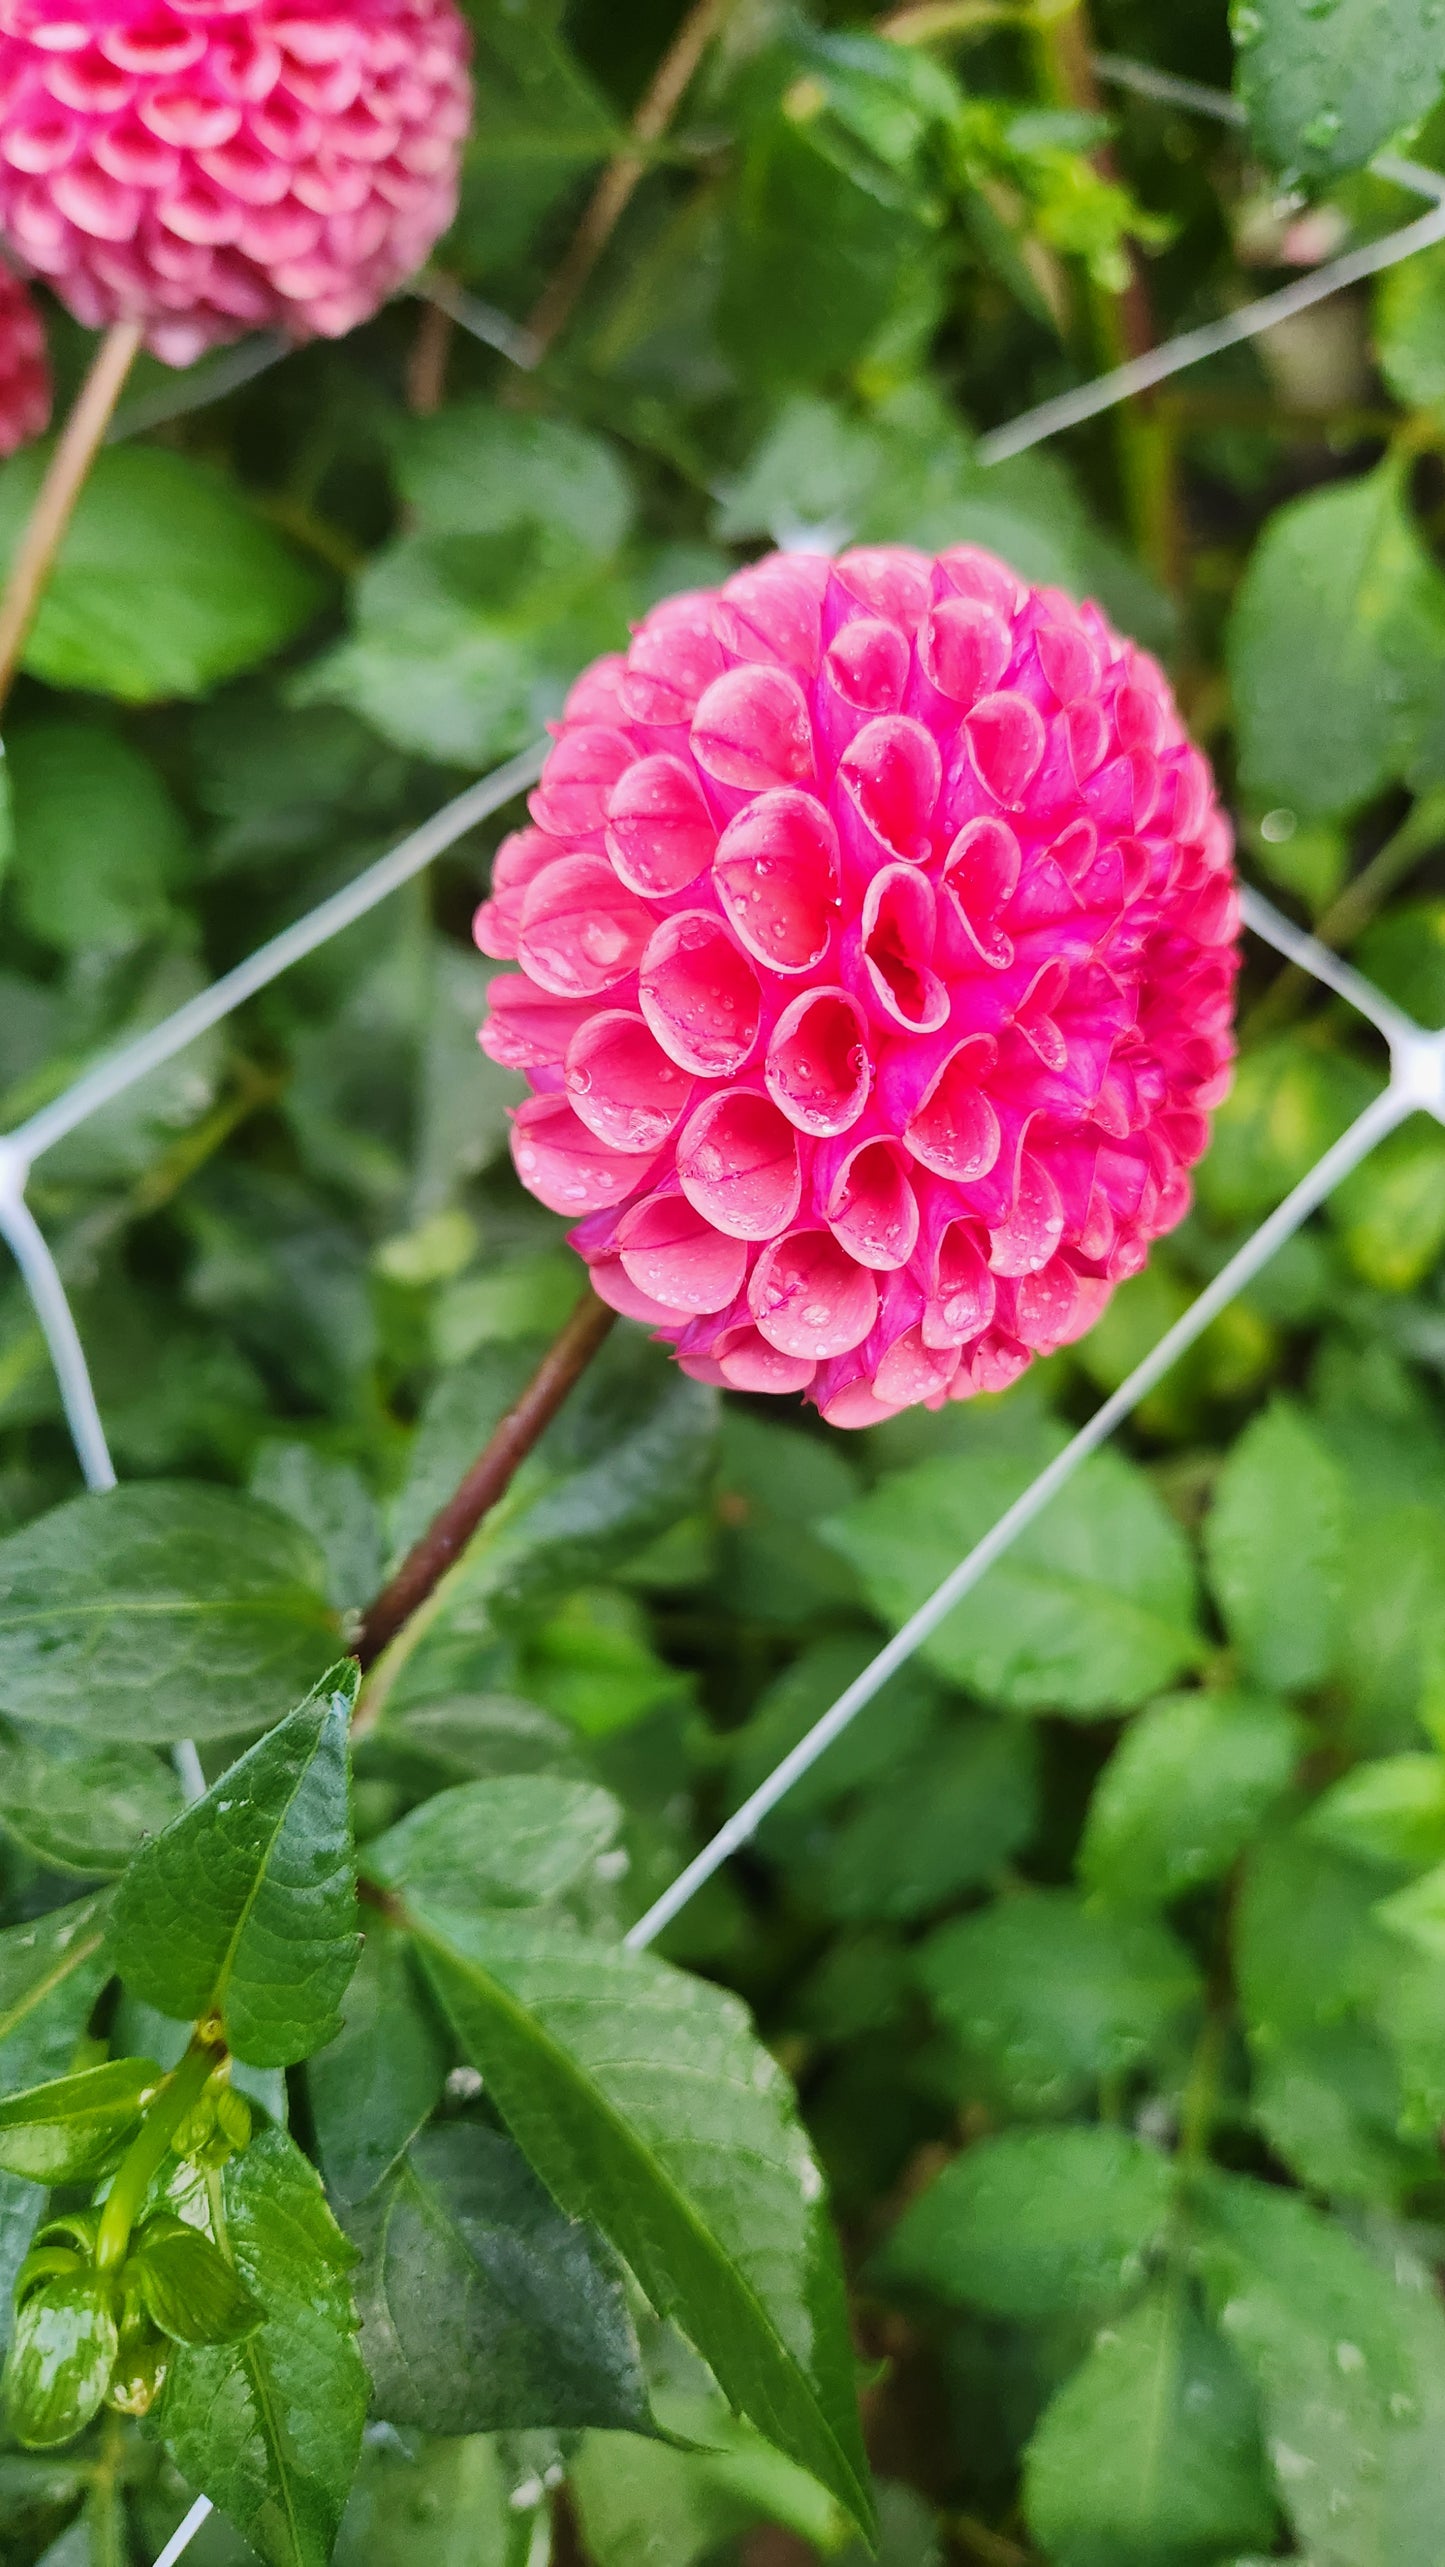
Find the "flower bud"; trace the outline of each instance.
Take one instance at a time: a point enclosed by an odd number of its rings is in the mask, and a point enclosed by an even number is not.
[[[79,2267],[72,2274],[37,2280],[17,2309],[3,2380],[5,2414],[11,2433],[25,2448],[48,2449],[69,2441],[93,2419],[106,2395],[120,2346],[110,2284],[101,2276]]]

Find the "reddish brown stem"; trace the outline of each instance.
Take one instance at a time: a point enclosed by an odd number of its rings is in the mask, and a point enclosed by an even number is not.
[[[460,1555],[484,1516],[499,1502],[515,1474],[603,1342],[616,1316],[589,1288],[512,1408],[506,1413],[463,1480],[367,1610],[354,1654],[364,1669],[369,1667],[421,1606]]]

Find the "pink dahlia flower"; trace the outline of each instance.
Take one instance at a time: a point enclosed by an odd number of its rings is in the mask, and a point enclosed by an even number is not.
[[[45,335],[40,316],[25,285],[0,262],[0,456],[7,456],[45,431],[51,415],[52,386]]]
[[[466,26],[453,0],[0,0],[0,227],[14,251],[87,326],[143,321],[149,348],[167,363],[187,365],[207,347],[256,328],[335,337],[355,326],[422,263],[454,212],[461,143],[469,120]]]
[[[598,661],[574,687],[530,807],[535,824],[504,843],[475,930],[484,952],[522,965],[494,982],[482,1042],[493,1059],[525,1070],[534,1093],[514,1114],[513,1157],[525,1186],[564,1215],[601,1296],[669,1340],[693,1377],[746,1390],[805,1391],[832,1423],[864,1426],[912,1404],[1002,1389],[1031,1359],[1079,1336],[1190,1202],[1188,1175],[1229,1079],[1238,915],[1228,827],[1160,669],[1090,606],[1025,584],[988,553],[877,547],[841,556],[772,555],[713,591],[674,597],[652,610],[624,656]]]

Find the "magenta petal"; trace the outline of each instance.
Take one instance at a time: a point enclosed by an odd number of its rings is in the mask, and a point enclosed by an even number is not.
[[[682,1117],[693,1082],[662,1049],[641,1016],[620,1009],[592,1013],[572,1039],[565,1058],[565,1088],[575,1114],[599,1138],[624,1154],[659,1150]]]
[[[744,1240],[719,1232],[683,1195],[662,1193],[632,1208],[624,1217],[618,1235],[622,1263],[629,1278],[640,1290],[677,1312],[708,1314],[729,1308],[745,1281],[748,1251]]]
[[[652,915],[619,881],[604,856],[562,856],[532,879],[525,896],[517,953],[526,970],[543,988],[565,998],[596,993],[615,985],[636,969],[653,926]]]
[[[528,1099],[514,1111],[511,1138],[512,1157],[522,1183],[550,1209],[572,1218],[622,1202],[642,1182],[655,1153],[624,1157],[586,1128],[563,1096],[543,1095]]]
[[[796,1135],[769,1098],[751,1089],[733,1088],[714,1093],[691,1116],[677,1143],[677,1173],[686,1197],[704,1219],[737,1240],[773,1239],[796,1216],[801,1196],[801,1178]]]
[[[770,1344],[754,1326],[729,1332],[718,1360],[725,1384],[741,1392],[764,1393],[796,1393],[807,1389],[817,1369],[815,1359],[787,1354]]]
[[[720,591],[716,615],[717,631],[726,648],[738,659],[778,663],[811,677],[818,667],[820,647],[820,589],[798,561],[778,556],[737,573]]]
[[[815,1137],[833,1136],[851,1128],[862,1112],[870,1090],[872,1071],[866,1024],[857,1000],[840,987],[804,991],[779,1017],[768,1047],[764,1074],[769,1093],[792,1125]]]
[[[862,716],[876,716],[896,711],[902,701],[908,677],[910,658],[909,642],[896,626],[876,618],[860,617],[842,627],[828,648],[824,664],[827,678],[843,703]]]
[[[981,782],[1007,809],[1021,809],[1027,789],[1042,763],[1046,739],[1043,721],[1035,705],[1022,694],[1006,691],[983,697],[964,719],[973,764]]]
[[[950,1005],[948,990],[932,966],[936,921],[934,894],[930,880],[910,864],[894,864],[876,873],[866,889],[861,918],[861,952],[868,991],[883,1025],[917,1034],[934,1033],[947,1022]]]
[[[1049,1261],[1063,1232],[1063,1210],[1058,1191],[1041,1157],[1026,1149],[1020,1157],[1014,1204],[1004,1223],[993,1231],[990,1262],[995,1273],[1007,1276],[1029,1276]]]
[[[826,809],[809,795],[789,788],[761,794],[729,823],[718,844],[713,877],[726,914],[748,951],[771,969],[790,974],[814,968],[825,956],[840,893],[837,833]]]
[[[905,1127],[903,1138],[912,1155],[933,1173],[958,1183],[983,1177],[994,1166],[1002,1142],[998,1114],[978,1081],[993,1054],[986,1037],[968,1037],[956,1046],[933,1077]]]
[[[935,1347],[926,1341],[921,1325],[915,1325],[896,1338],[877,1364],[873,1379],[875,1399],[895,1409],[939,1399],[945,1395],[957,1369],[959,1360],[956,1347]]]
[[[561,840],[580,838],[602,827],[607,795],[636,755],[631,742],[622,731],[595,725],[587,725],[565,732],[549,756],[541,782],[529,798],[529,809],[539,826]]]
[[[729,1076],[744,1064],[758,1038],[761,1002],[756,975],[719,918],[709,911],[686,911],[665,920],[652,936],[641,959],[639,997],[642,1013],[663,1050],[682,1067],[704,1076]]]
[[[956,836],[944,862],[943,883],[973,948],[992,969],[1007,969],[1014,959],[1013,941],[997,922],[1018,883],[1022,861],[1018,838],[1001,819],[984,816],[969,822]]]
[[[757,793],[774,786],[807,782],[813,775],[813,742],[807,701],[797,680],[778,668],[757,665],[735,669],[715,679],[695,708],[690,737],[693,754],[706,773],[721,783]]]
[[[919,633],[919,658],[926,675],[941,694],[955,702],[969,706],[998,687],[1012,658],[1012,636],[1007,622],[995,609],[977,600],[952,595],[940,601],[928,615]]]
[[[949,1222],[940,1240],[933,1271],[933,1289],[922,1323],[928,1343],[938,1346],[961,1345],[977,1337],[992,1322],[998,1292],[974,1223],[962,1218]]]
[[[1045,624],[1036,629],[1034,640],[1044,678],[1061,705],[1070,705],[1090,695],[1099,682],[1099,663],[1094,647],[1081,628],[1071,624]]]
[[[563,998],[539,988],[525,973],[496,974],[488,989],[488,1016],[478,1037],[489,1058],[508,1068],[527,1069],[561,1063],[574,1034],[593,1016],[592,998]]]
[[[849,1352],[866,1338],[877,1312],[878,1293],[871,1273],[858,1265],[826,1230],[795,1231],[771,1243],[760,1256],[749,1284],[749,1301],[762,1336],[782,1353],[822,1360]]]
[[[695,773],[678,758],[661,754],[636,760],[623,774],[607,798],[606,848],[623,882],[642,896],[668,896],[686,887],[710,863],[718,833]]]
[[[885,715],[865,724],[845,750],[839,764],[839,777],[851,801],[883,848],[908,861],[923,862],[930,852],[930,829],[942,782],[942,766],[938,746],[931,732],[910,716]]]
[[[882,1135],[861,1141],[846,1155],[831,1185],[824,1213],[833,1235],[860,1264],[883,1272],[906,1266],[919,1236],[919,1206],[907,1173],[905,1155],[896,1140]]]

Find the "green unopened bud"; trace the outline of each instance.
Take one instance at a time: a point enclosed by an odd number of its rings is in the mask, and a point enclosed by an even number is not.
[[[208,2087],[200,2096],[192,2108],[177,2125],[171,2137],[170,2148],[176,2156],[184,2160],[201,2160],[213,2137],[216,2124],[215,2093]]]
[[[218,2134],[224,2136],[232,2151],[243,2151],[250,2143],[253,2124],[251,2109],[246,2097],[237,2091],[228,2082],[220,2085],[216,2095],[216,2118]]]
[[[121,2349],[105,2398],[105,2405],[118,2412],[138,2419],[148,2414],[163,2390],[168,2372],[170,2348],[163,2337],[153,2335],[128,2348]]]
[[[106,2394],[120,2345],[111,2292],[104,2278],[92,2272],[78,2271],[71,2275],[38,2281],[17,2310],[13,2337],[2,2381],[8,2424],[17,2441],[27,2448],[50,2448],[71,2440],[93,2419]]]

